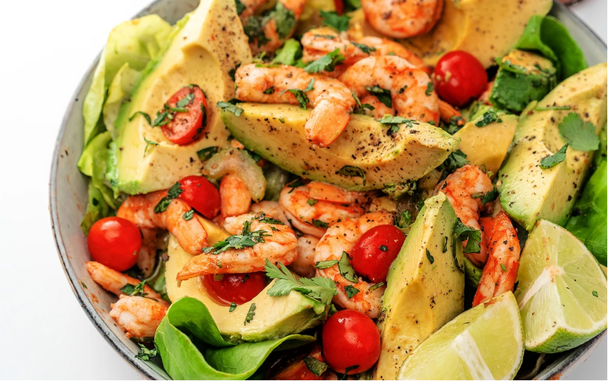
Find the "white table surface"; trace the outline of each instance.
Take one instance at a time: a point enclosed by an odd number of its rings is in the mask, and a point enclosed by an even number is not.
[[[0,133],[4,143],[0,150],[0,238],[1,245],[0,263],[0,378],[105,379],[139,379],[139,374],[112,349],[89,321],[72,293],[59,261],[52,236],[48,211],[48,183],[52,151],[64,110],[84,71],[101,49],[112,27],[131,17],[151,0],[108,0],[100,1],[68,0],[36,1],[2,1],[0,31]],[[606,41],[606,0],[586,0],[572,8]],[[588,360],[568,376],[575,379],[607,379],[605,340]]]

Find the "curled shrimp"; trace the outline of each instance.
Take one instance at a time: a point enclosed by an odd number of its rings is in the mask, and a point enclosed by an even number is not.
[[[109,314],[126,333],[127,338],[135,337],[140,338],[153,337],[159,325],[166,314],[167,308],[153,299],[146,297],[121,295],[119,299],[116,303],[111,304],[111,310]]]
[[[388,36],[398,38],[406,38],[411,37],[429,32],[440,18],[443,7],[443,0],[406,0],[402,1],[386,0],[361,0],[361,6],[366,18],[373,28],[382,33]]]
[[[273,9],[267,10],[261,15],[256,15],[257,11],[269,1],[267,0],[244,0],[240,2],[245,8],[240,15],[241,21],[243,24],[245,33],[249,38],[249,44],[253,55],[263,52],[273,52],[282,45],[285,40],[291,36],[304,9],[305,4],[305,0],[278,0]]]
[[[348,88],[340,81],[320,75],[311,75],[302,69],[284,65],[279,67],[257,67],[254,63],[240,67],[236,72],[235,81],[237,86],[236,95],[238,100],[253,102],[299,104],[298,98],[290,90],[299,90],[305,93],[309,104],[313,109],[305,125],[306,138],[312,143],[324,147],[332,143],[346,127],[350,119],[350,114],[356,106],[356,102]]]
[[[451,204],[458,218],[467,226],[481,231],[482,239],[481,249],[479,253],[464,253],[474,264],[481,267],[486,261],[488,256],[487,249],[484,244],[484,233],[481,229],[479,222],[482,206],[480,197],[473,198],[491,191],[493,187],[491,180],[479,167],[471,165],[465,165],[451,174],[442,182],[438,183],[435,193],[443,192],[447,197]],[[463,242],[464,247],[467,242]]]
[[[251,204],[251,196],[246,184],[237,174],[227,174],[221,180],[219,189],[221,204],[221,216],[224,218],[244,214],[248,212]]]
[[[447,124],[451,123],[454,119],[452,118],[459,118],[455,119],[457,125],[462,126],[466,123],[462,118],[462,114],[455,108],[448,103],[442,100],[439,100],[439,109],[440,117],[441,121]]]
[[[518,272],[520,253],[520,244],[517,236],[517,232],[507,214],[502,210],[492,217],[483,217],[480,221],[487,247],[488,253],[488,259],[484,267],[476,293],[473,300],[473,306],[480,304],[509,291],[513,291]]]
[[[298,275],[310,278],[315,276],[315,267],[316,246],[319,242],[319,238],[309,235],[304,235],[298,238],[297,255],[296,260],[288,267],[292,270],[298,274]]]
[[[382,225],[392,225],[394,217],[392,213],[380,212],[376,212],[363,215],[357,218],[348,218],[330,227],[316,246],[315,262],[321,261],[340,260],[343,254],[351,252],[355,244],[363,234],[374,227]],[[377,318],[380,311],[382,296],[386,287],[374,287],[374,284],[365,281],[359,277],[356,283],[351,282],[342,276],[337,264],[325,269],[317,269],[317,275],[332,279],[336,282],[338,293],[334,298],[334,302],[344,308],[356,310],[365,314],[372,318]],[[345,290],[346,286],[351,286],[359,291],[349,299]]]
[[[155,208],[163,198],[168,196],[168,191],[158,191],[144,195],[131,196],[126,199],[117,211],[117,216],[128,220],[132,222],[141,229],[151,229],[158,228],[168,230],[178,241],[181,247],[188,252],[193,255],[201,253],[203,248],[207,246],[207,232],[196,217],[189,220],[184,219],[183,215],[191,210],[190,206],[184,201],[180,199],[172,199],[164,212],[155,213]]]
[[[357,217],[365,213],[364,205],[367,201],[367,195],[362,192],[347,191],[332,185],[313,181],[311,183],[293,188],[289,184],[282,190],[279,199],[279,203],[293,226],[304,233],[321,238],[328,227],[347,218]]]
[[[432,122],[438,125],[439,121],[439,101],[436,94],[432,89],[432,81],[426,72],[416,67],[403,58],[395,56],[378,56],[363,59],[351,66],[341,75],[340,80],[360,98],[362,103],[368,103],[373,102],[374,109],[371,114],[378,119],[387,114],[405,117],[426,122]],[[384,91],[390,93],[390,103],[384,100],[380,108],[380,99],[371,92],[372,88],[376,91]]]
[[[293,230],[287,225],[273,221],[267,221],[265,215],[250,213],[239,216],[229,217],[225,220],[223,227],[230,235],[245,235],[249,232],[258,234],[262,239],[252,246],[243,247],[239,249],[232,248],[216,253],[205,253],[194,257],[188,261],[177,275],[177,280],[180,281],[203,275],[212,274],[247,273],[263,271],[266,259],[276,264],[280,262],[286,265],[291,264],[296,258],[297,239]]]

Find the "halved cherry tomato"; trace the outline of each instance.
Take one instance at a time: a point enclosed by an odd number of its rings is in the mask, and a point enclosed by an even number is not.
[[[390,266],[399,253],[405,239],[404,233],[399,229],[392,225],[381,225],[373,228],[364,233],[355,244],[351,254],[352,258],[351,263],[354,269],[358,274],[367,278],[373,282],[385,282]]]
[[[136,264],[139,251],[142,245],[142,238],[139,230],[131,221],[118,217],[108,217],[99,220],[93,224],[89,231],[87,239],[88,248],[92,259],[117,271],[123,271],[127,270]]]
[[[280,366],[284,366],[275,374],[270,377],[270,379],[279,380],[323,380],[325,372],[323,374],[317,375],[310,370],[304,359],[308,357],[311,357],[324,364],[324,359],[321,352],[321,347],[315,343],[312,349],[309,353],[301,355],[291,361],[283,361],[289,365],[286,366],[280,363],[272,365]]]
[[[188,176],[179,181],[182,191],[179,198],[185,201],[190,206],[207,218],[210,219],[214,218],[220,211],[220,194],[217,188],[212,184],[203,176]]]
[[[356,374],[369,370],[377,361],[380,355],[381,348],[380,341],[380,335],[377,327],[373,320],[364,314],[357,311],[349,310],[343,310],[331,315],[324,325],[322,331],[322,338],[323,354],[327,363],[338,373],[345,373],[346,369],[349,368],[348,375]]]
[[[169,123],[161,127],[166,138],[173,143],[180,145],[186,145],[196,141],[201,137],[207,124],[207,100],[202,90],[197,86],[186,86],[175,93],[167,102],[169,109],[165,111],[171,114],[174,118]],[[175,111],[171,109],[184,109],[187,111]]]
[[[464,106],[474,99],[478,98],[486,88],[488,81],[486,72],[482,64],[472,55],[463,51],[453,51],[442,56],[435,67],[433,76],[435,84],[435,89],[439,97],[454,106],[460,107]]]
[[[203,284],[210,295],[220,304],[229,305],[233,302],[238,305],[248,302],[260,293],[266,286],[266,278],[264,272],[257,272],[246,274],[233,274],[207,275],[203,276]]]
[[[341,15],[343,14],[345,9],[343,0],[334,0],[334,4],[336,11],[339,15]]]

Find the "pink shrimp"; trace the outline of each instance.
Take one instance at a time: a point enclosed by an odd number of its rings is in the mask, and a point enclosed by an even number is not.
[[[367,20],[373,28],[388,36],[398,38],[406,38],[411,37],[429,32],[440,18],[443,7],[443,0],[418,0],[414,1],[408,0],[403,1],[385,0],[361,0],[361,5]]]

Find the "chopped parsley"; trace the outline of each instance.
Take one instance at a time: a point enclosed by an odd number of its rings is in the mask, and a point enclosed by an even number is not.
[[[351,44],[355,46],[365,53],[369,55],[371,52],[375,52],[377,48],[370,46],[354,42],[351,42]]]
[[[446,175],[452,173],[458,169],[468,164],[470,162],[466,159],[467,155],[460,150],[451,153],[448,157],[444,162],[442,166],[446,173]]]
[[[342,15],[338,15],[338,13],[334,11],[327,12],[320,10],[322,11],[318,11],[323,19],[323,24],[331,27],[335,29],[339,32],[346,31],[348,30],[349,22],[351,17],[346,15],[347,14]]]
[[[476,199],[477,198],[481,198],[482,205],[486,205],[488,203],[493,201],[497,198],[499,193],[497,188],[494,185],[493,189],[485,193],[477,193],[472,195],[472,198]]]
[[[592,295],[596,297],[600,297],[598,295],[598,292],[596,291],[592,291]]]
[[[284,39],[288,37],[296,26],[296,20],[295,15],[293,11],[286,8],[281,2],[277,2],[275,9],[268,14],[264,19],[264,25],[271,20],[274,20],[276,25],[276,31],[280,39]]]
[[[385,89],[381,88],[377,85],[371,87],[366,85],[365,89],[371,94],[377,97],[378,100],[386,106],[390,108],[392,108],[392,98],[390,90]]]
[[[348,254],[344,251],[338,263],[338,267],[341,275],[347,280],[354,283],[358,283],[358,279],[355,271],[350,263]]]
[[[329,226],[329,224],[320,220],[314,219],[313,218],[312,223],[313,225],[318,228],[327,229]]]
[[[358,177],[362,178],[364,186],[366,183],[366,175],[365,171],[358,167],[349,165],[345,165],[347,166],[344,166],[339,170],[334,173],[344,176],[351,177]]]
[[[205,161],[209,160],[212,156],[218,152],[220,148],[217,146],[213,146],[205,148],[204,148],[198,151],[197,154],[198,156],[201,161]]]
[[[315,80],[313,77],[308,84],[304,91],[307,92],[314,90],[314,84]]]
[[[328,365],[312,356],[308,356],[303,359],[303,360],[305,364],[311,372],[317,376],[319,376],[323,375],[328,368]]]
[[[345,57],[340,52],[340,51],[337,47],[335,50],[327,54],[312,62],[308,63],[304,69],[308,73],[319,73],[325,71],[332,72],[336,66],[344,61]]]
[[[480,244],[481,242],[481,231],[467,226],[459,218],[456,220],[456,224],[454,228],[454,233],[455,237],[460,237],[461,241],[468,240],[466,247],[464,249],[464,253],[479,253],[481,250]]]
[[[246,10],[246,6],[239,0],[235,0],[236,7],[237,13],[239,16]]]
[[[434,257],[433,257],[428,249],[426,249],[426,256],[430,263],[433,264],[434,262]]]
[[[431,82],[430,80],[425,91],[425,94],[427,97],[431,95],[433,91],[434,87],[432,80]]]
[[[309,102],[309,99],[306,94],[305,91],[297,89],[285,89],[281,94],[282,96],[285,92],[289,92],[294,95],[302,109],[306,109]]]
[[[558,150],[555,154],[545,157],[540,160],[540,167],[543,169],[547,169],[551,168],[564,161],[566,157],[566,152],[569,145],[565,144],[563,147]]]
[[[132,121],[138,114],[143,116],[145,118],[149,125],[152,125],[151,118],[148,114],[142,111],[136,111],[128,120],[128,121]]]
[[[507,270],[506,266],[505,265],[501,263],[500,266],[502,270],[502,271],[506,272]]]
[[[138,359],[146,361],[150,361],[153,357],[154,358],[158,356],[158,351],[155,344],[153,349],[149,349],[144,345],[140,343],[138,343],[138,344],[140,348],[139,352],[134,356]]]
[[[487,110],[483,115],[481,119],[475,123],[476,128],[477,127],[483,127],[496,121],[497,121],[498,117],[496,113],[492,110]]]
[[[547,107],[537,107],[533,110],[537,111],[541,111],[562,110],[562,111],[571,110],[572,107],[570,106],[551,106]]]
[[[272,86],[262,92],[265,94],[270,95],[274,93],[275,91],[275,90],[274,86]]]
[[[147,294],[144,290],[145,290],[145,281],[143,281],[134,286],[128,283],[119,290],[129,296],[139,296],[144,297],[149,294]]]
[[[343,380],[346,380],[348,377],[348,372],[355,369],[359,368],[359,365],[355,365],[347,367],[346,367],[345,371],[341,378],[339,379]]]
[[[229,312],[233,312],[237,307],[237,304],[233,302],[232,302],[229,309]]]
[[[443,240],[442,248],[442,252],[445,253],[447,252],[448,248],[448,242],[449,240],[447,236],[445,236]]]
[[[578,113],[569,113],[561,122],[558,127],[561,135],[564,139],[573,149],[583,151],[590,151],[598,149],[600,140],[596,134],[596,129],[592,122],[584,122]]]
[[[232,249],[240,250],[246,247],[252,247],[259,243],[265,243],[264,237],[271,236],[268,232],[264,230],[250,231],[250,222],[245,220],[242,232],[240,235],[233,235],[222,241],[216,243],[211,247],[204,248],[203,251],[206,254],[218,254],[226,251]]]
[[[220,101],[219,103],[218,101],[216,106],[224,111],[232,112],[235,116],[239,117],[242,113],[244,110],[233,103]]]
[[[381,250],[379,251],[386,252],[388,251],[388,247],[384,245],[381,245],[379,249]]]
[[[345,286],[344,290],[348,298],[349,299],[350,299],[359,292],[359,290],[351,285],[346,285],[348,286]]]
[[[400,215],[396,217],[395,225],[399,228],[403,229],[406,228],[411,225],[412,221],[412,215],[410,211],[408,210],[404,210]]]
[[[291,193],[292,193],[295,188],[299,187],[304,185],[303,179],[299,178],[295,180],[288,184],[286,185],[292,189],[288,192]]]
[[[179,182],[177,182],[168,190],[168,195],[162,198],[155,207],[153,211],[157,214],[160,213],[165,212],[167,208],[173,200],[177,198],[183,191]]]
[[[268,277],[272,279],[277,279],[273,286],[266,293],[271,296],[282,296],[287,295],[294,290],[311,299],[329,305],[334,295],[337,295],[336,284],[332,279],[321,277],[309,278],[301,277],[297,280],[294,276],[282,263],[278,262],[279,268],[266,259],[265,270]]]
[[[256,305],[255,303],[252,303],[247,313],[244,323],[244,325],[251,322],[253,319],[255,315]]]
[[[310,206],[314,206],[318,201],[319,200],[312,199],[308,199],[307,202]]]
[[[324,269],[329,268],[339,263],[338,262],[337,260],[327,260],[325,261],[317,261],[315,265],[315,268],[320,269]]]
[[[409,127],[413,127],[416,123],[417,126],[418,122],[417,121],[406,118],[399,116],[394,116],[387,114],[385,114],[382,118],[377,121],[381,123],[382,124],[405,124]]]
[[[192,219],[194,215],[194,211],[195,210],[191,209],[190,210],[184,213],[183,216],[184,220],[188,221]]]

